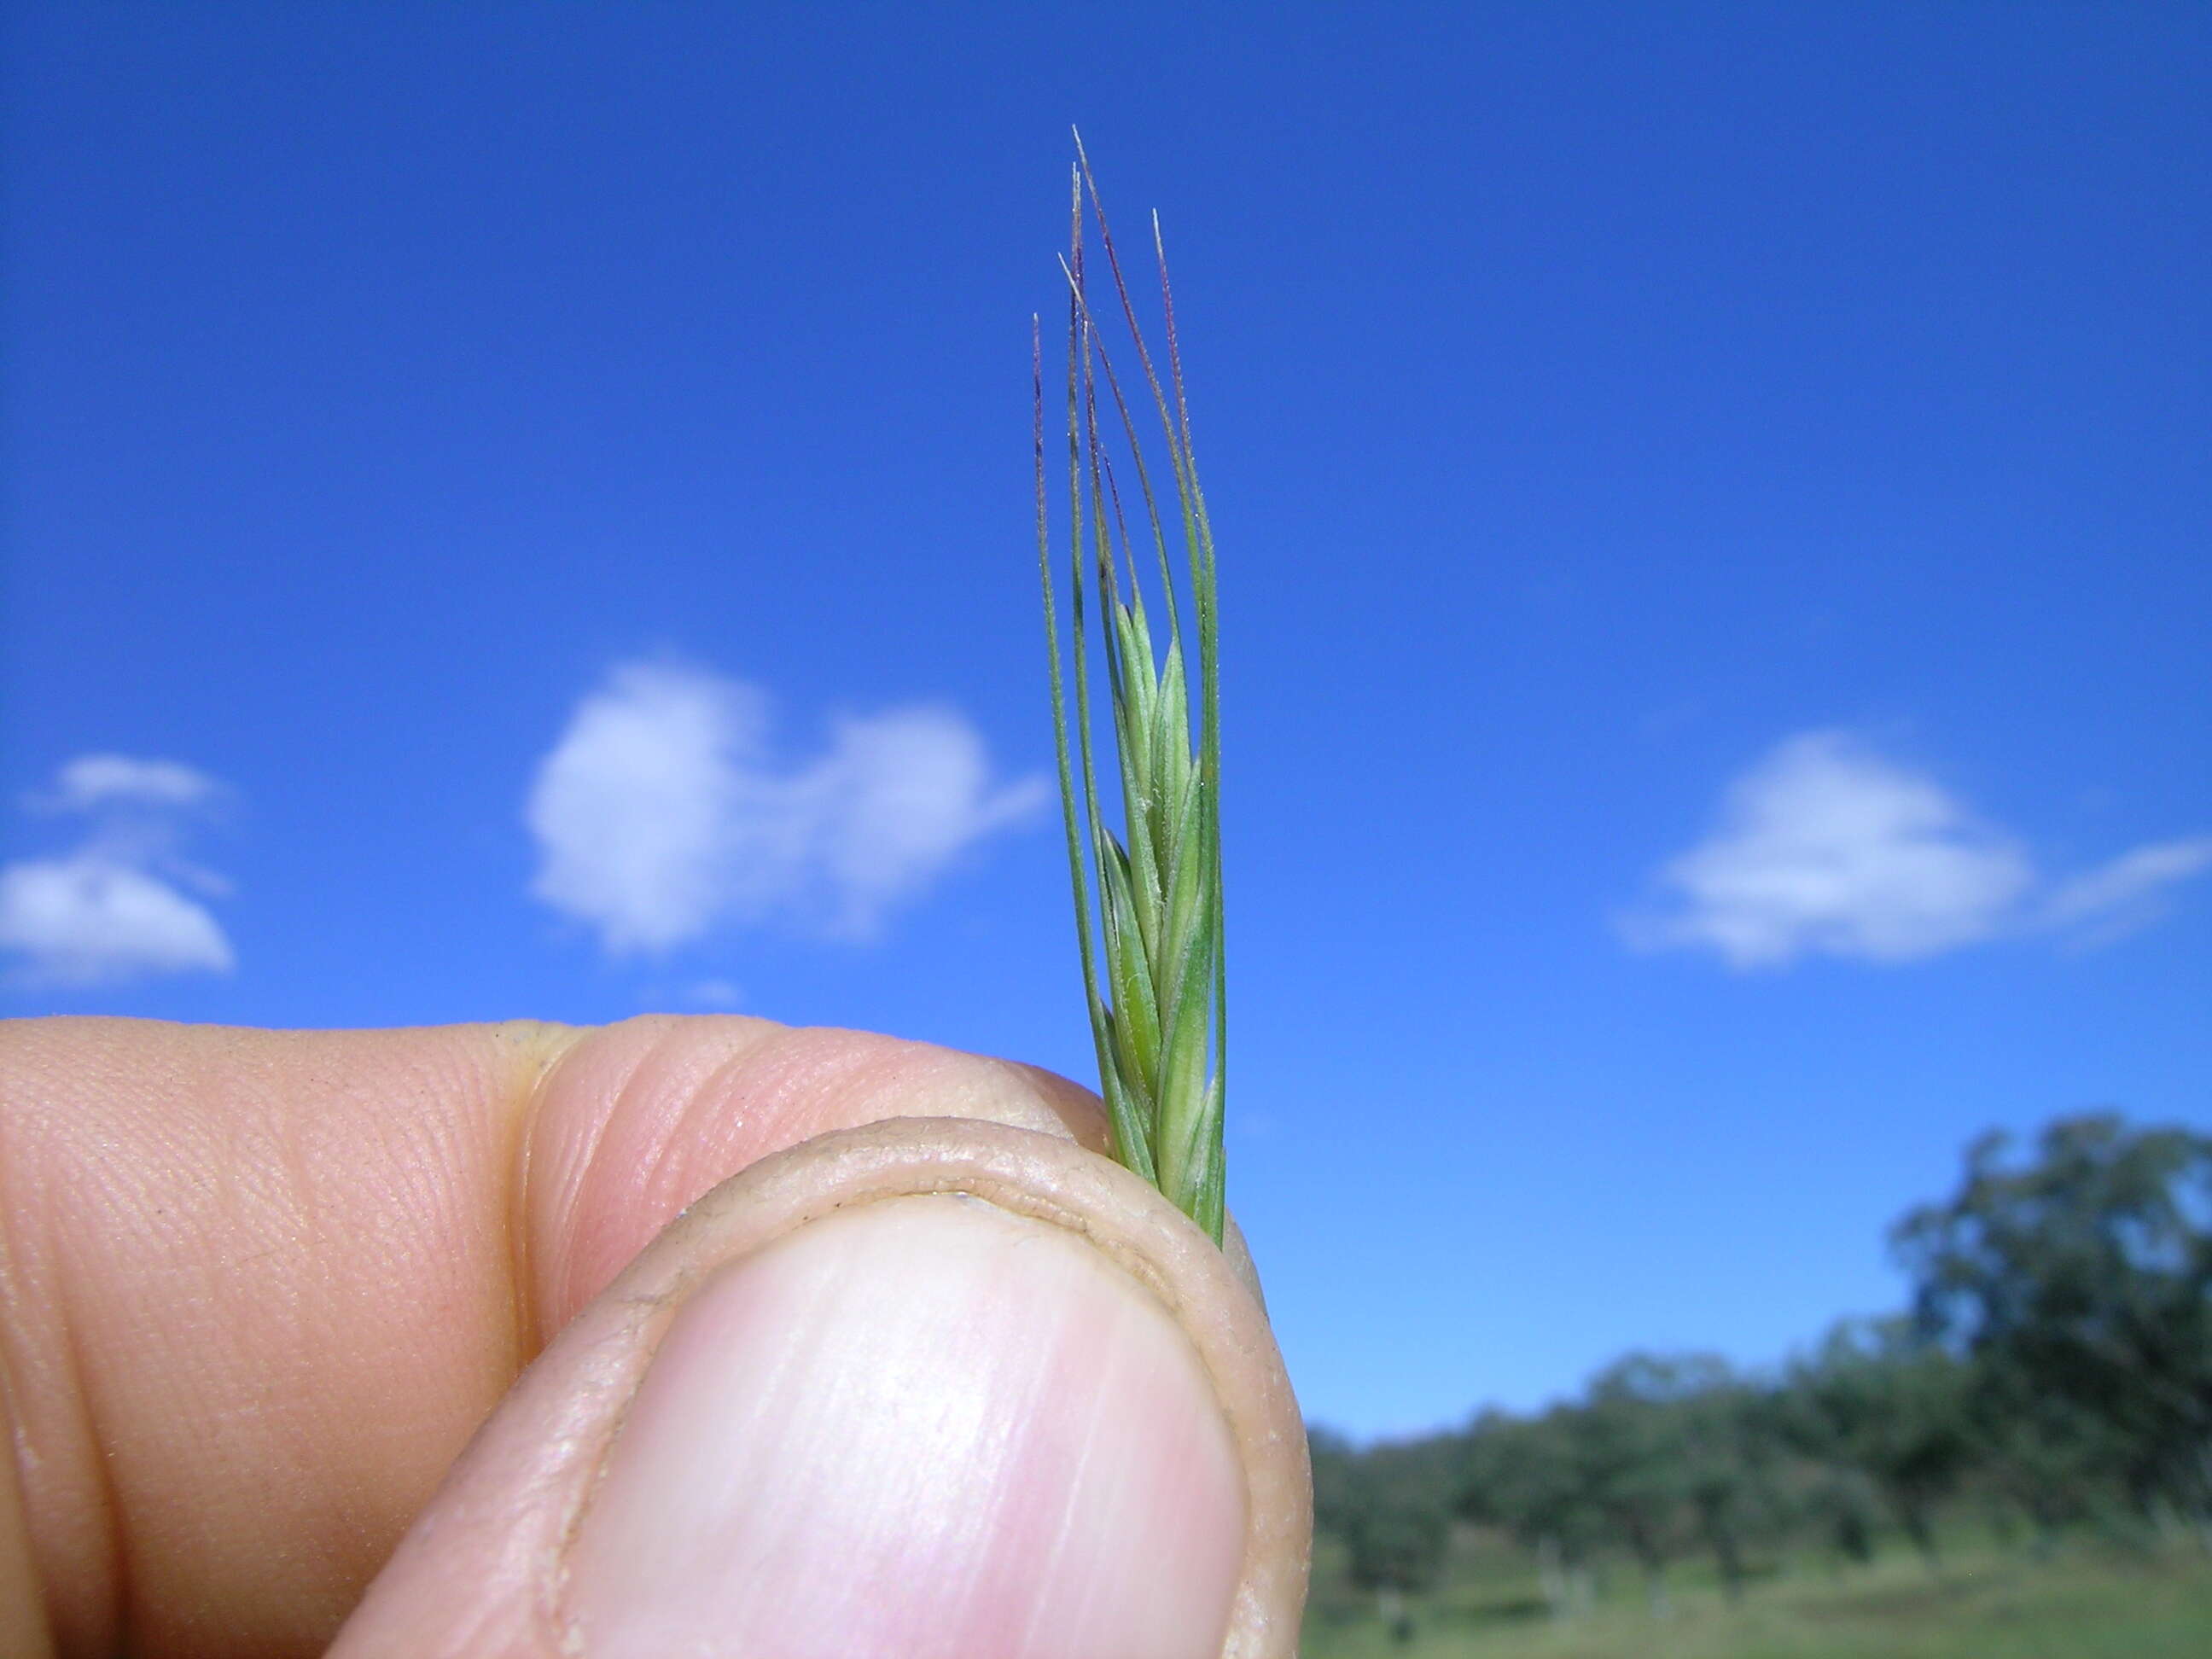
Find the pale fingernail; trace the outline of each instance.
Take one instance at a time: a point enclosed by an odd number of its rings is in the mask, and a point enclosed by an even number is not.
[[[619,1431],[568,1556],[565,1608],[586,1659],[1218,1659],[1243,1558],[1245,1491],[1230,1432],[1194,1347],[1162,1304],[1096,1249],[1064,1230],[962,1196],[913,1196],[869,1203],[811,1224],[710,1277],[672,1320]]]

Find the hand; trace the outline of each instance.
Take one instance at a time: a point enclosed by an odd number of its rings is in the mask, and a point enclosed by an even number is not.
[[[1295,1653],[1309,1524],[1303,1437],[1262,1314],[1224,1256],[1139,1182],[1107,1162],[1096,1100],[1047,1073],[880,1037],[735,1018],[653,1018],[592,1032],[534,1024],[380,1032],[270,1033],[110,1020],[21,1021],[0,1028],[0,1371],[15,1457],[0,1461],[0,1655],[291,1656],[527,1656],[1203,1659]]]

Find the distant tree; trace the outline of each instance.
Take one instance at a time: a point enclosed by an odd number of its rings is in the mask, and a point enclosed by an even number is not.
[[[1341,1540],[1346,1550],[1348,1576],[1354,1587],[1373,1595],[1396,1640],[1409,1640],[1413,1630],[1404,1597],[1433,1587],[1449,1541],[1453,1460],[1448,1445],[1439,1439],[1382,1444],[1360,1450],[1326,1430],[1309,1431],[1315,1479],[1316,1522]]]
[[[1776,1479],[1779,1450],[1771,1407],[1764,1392],[1717,1356],[1637,1353],[1618,1361],[1594,1379],[1588,1392],[1583,1432],[1597,1495],[1645,1572],[1656,1603],[1667,1560],[1684,1540],[1693,1537],[1712,1552],[1729,1598],[1740,1597],[1747,1577],[1744,1541],[1752,1530],[1775,1518],[1782,1507]]]
[[[1970,1367],[1905,1320],[1845,1321],[1834,1327],[1814,1355],[1790,1366],[1778,1404],[1783,1429],[1800,1451],[1835,1468],[1857,1471],[1871,1484],[1913,1544],[1932,1567],[1938,1560],[1934,1518],[1936,1504],[1954,1491],[1973,1458],[1974,1434],[1969,1414]],[[1843,1487],[1837,1488],[1840,1540],[1856,1521]]]
[[[1863,1472],[1849,1465],[1807,1459],[1797,1496],[1796,1518],[1816,1528],[1844,1565],[1866,1565],[1875,1558],[1875,1527],[1883,1505],[1876,1487]]]
[[[1583,1404],[1566,1419],[1589,1501],[1600,1510],[1643,1571],[1649,1598],[1656,1612],[1665,1607],[1665,1574],[1669,1560],[1680,1553],[1690,1520],[1691,1462],[1684,1419],[1675,1408],[1683,1385],[1677,1363],[1649,1354],[1632,1353],[1613,1363],[1590,1381]]]
[[[2027,1372],[1995,1355],[1974,1364],[1966,1410],[1978,1462],[1994,1491],[2029,1521],[2036,1553],[2048,1555],[2065,1527],[2088,1518],[2100,1504],[2132,1495],[2131,1480],[2140,1462],[2136,1450],[2103,1415],[2083,1410],[2075,1401],[2045,1386]]]
[[[1780,1520],[1784,1507],[1778,1479],[1782,1450],[1773,1397],[1764,1389],[1735,1373],[1721,1359],[1693,1358],[1679,1364],[1674,1408],[1681,1418],[1688,1498],[1702,1538],[1713,1553],[1728,1600],[1741,1600],[1747,1579],[1745,1540]]]
[[[1535,1556],[1544,1595],[1554,1618],[1565,1617],[1594,1600],[1591,1558],[1606,1525],[1581,1459],[1572,1419],[1577,1407],[1560,1406],[1537,1418],[1522,1418],[1492,1411],[1478,1418],[1460,1442],[1455,1504],[1459,1515],[1470,1521],[1503,1528]]]
[[[1893,1231],[1894,1245],[1917,1279],[1916,1309],[1923,1328],[1970,1352],[1985,1370],[1985,1390],[2019,1403],[2041,1398],[2057,1423],[2098,1426],[2102,1435],[2076,1434],[2082,1456],[2094,1462],[2097,1439],[2124,1457],[2126,1484],[2143,1500],[2161,1497],[2212,1538],[2212,1139],[2179,1128],[2132,1129],[2114,1114],[2062,1119],[2043,1132],[2031,1159],[2010,1161],[2008,1138],[1991,1133],[1970,1147],[1963,1183],[1949,1201],[1913,1211]]]

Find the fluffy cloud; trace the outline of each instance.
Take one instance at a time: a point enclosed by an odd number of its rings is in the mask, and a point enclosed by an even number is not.
[[[838,931],[866,937],[890,907],[920,892],[967,847],[992,833],[1033,817],[1048,799],[1048,784],[1039,776],[995,786],[981,738],[963,717],[946,708],[915,707],[837,723],[830,752],[799,781],[804,820],[836,908],[830,921]]]
[[[220,799],[225,793],[215,779],[179,763],[101,754],[81,757],[63,766],[50,789],[33,794],[25,804],[38,813],[78,815],[88,820],[77,847],[58,856],[17,860],[0,867],[0,950],[15,958],[10,976],[20,983],[87,987],[195,971],[228,972],[236,961],[230,943],[210,909],[183,890],[228,890],[222,880],[181,861],[173,849],[189,818]]]
[[[208,805],[222,793],[216,780],[193,768],[173,761],[143,760],[112,754],[92,754],[73,759],[60,768],[54,789],[33,800],[46,811],[91,811],[107,807],[124,806],[159,809],[182,809]]]
[[[20,861],[0,867],[0,946],[25,958],[21,976],[37,982],[85,986],[152,975],[199,971],[228,972],[235,964],[232,948],[212,914],[173,884],[145,871],[94,853],[58,859]]]
[[[2128,853],[2102,866],[2057,885],[2044,906],[2044,922],[2053,927],[2084,926],[2100,937],[2110,937],[2157,919],[2167,889],[2212,867],[2212,836],[2199,836],[2146,846]]]
[[[757,692],[702,672],[630,665],[580,702],[562,738],[540,765],[525,815],[542,854],[532,892],[549,905],[598,926],[612,951],[664,948],[705,932],[731,897],[727,866],[737,851],[726,825],[754,817],[738,797],[763,735],[764,714]]]
[[[957,711],[921,706],[840,721],[823,755],[802,766],[780,767],[771,753],[769,702],[760,690],[699,669],[658,664],[622,665],[578,704],[562,738],[540,764],[525,814],[541,854],[532,892],[547,904],[594,927],[614,954],[666,950],[722,927],[782,917],[820,932],[860,939],[873,936],[894,906],[919,894],[963,851],[989,834],[1031,817],[1047,797],[1042,779],[994,783],[981,738]]]
[[[2045,883],[2019,840],[1987,823],[1929,777],[1886,758],[1841,732],[1812,732],[1789,739],[1729,787],[1716,833],[1661,868],[1657,881],[1672,902],[1624,924],[1626,938],[1639,947],[1709,949],[1737,968],[1778,967],[1813,953],[1892,963],[1929,957],[2007,934],[2045,928],[2114,933],[2146,914],[2159,892],[2212,865],[2212,837],[2140,848],[2097,871],[2055,884]]]

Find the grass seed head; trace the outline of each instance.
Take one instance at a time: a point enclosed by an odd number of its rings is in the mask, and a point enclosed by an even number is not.
[[[1168,349],[1165,380],[1148,348],[1079,137],[1072,180],[1066,412],[1068,630],[1061,629],[1046,453],[1041,329],[1033,331],[1036,530],[1050,659],[1051,702],[1085,993],[1117,1156],[1221,1242],[1224,1212],[1222,1122],[1224,1036],[1217,614],[1213,543],[1194,458],[1172,302],[1157,217],[1152,225]],[[1094,224],[1128,349],[1152,404],[1176,496],[1172,524],[1164,519],[1140,422],[1133,415],[1087,285],[1086,229]],[[1095,608],[1112,743],[1119,829],[1109,824],[1093,730],[1091,614]],[[1123,468],[1133,481],[1155,566],[1156,599],[1148,602],[1120,490]],[[1186,650],[1185,610],[1195,649],[1195,690]]]

